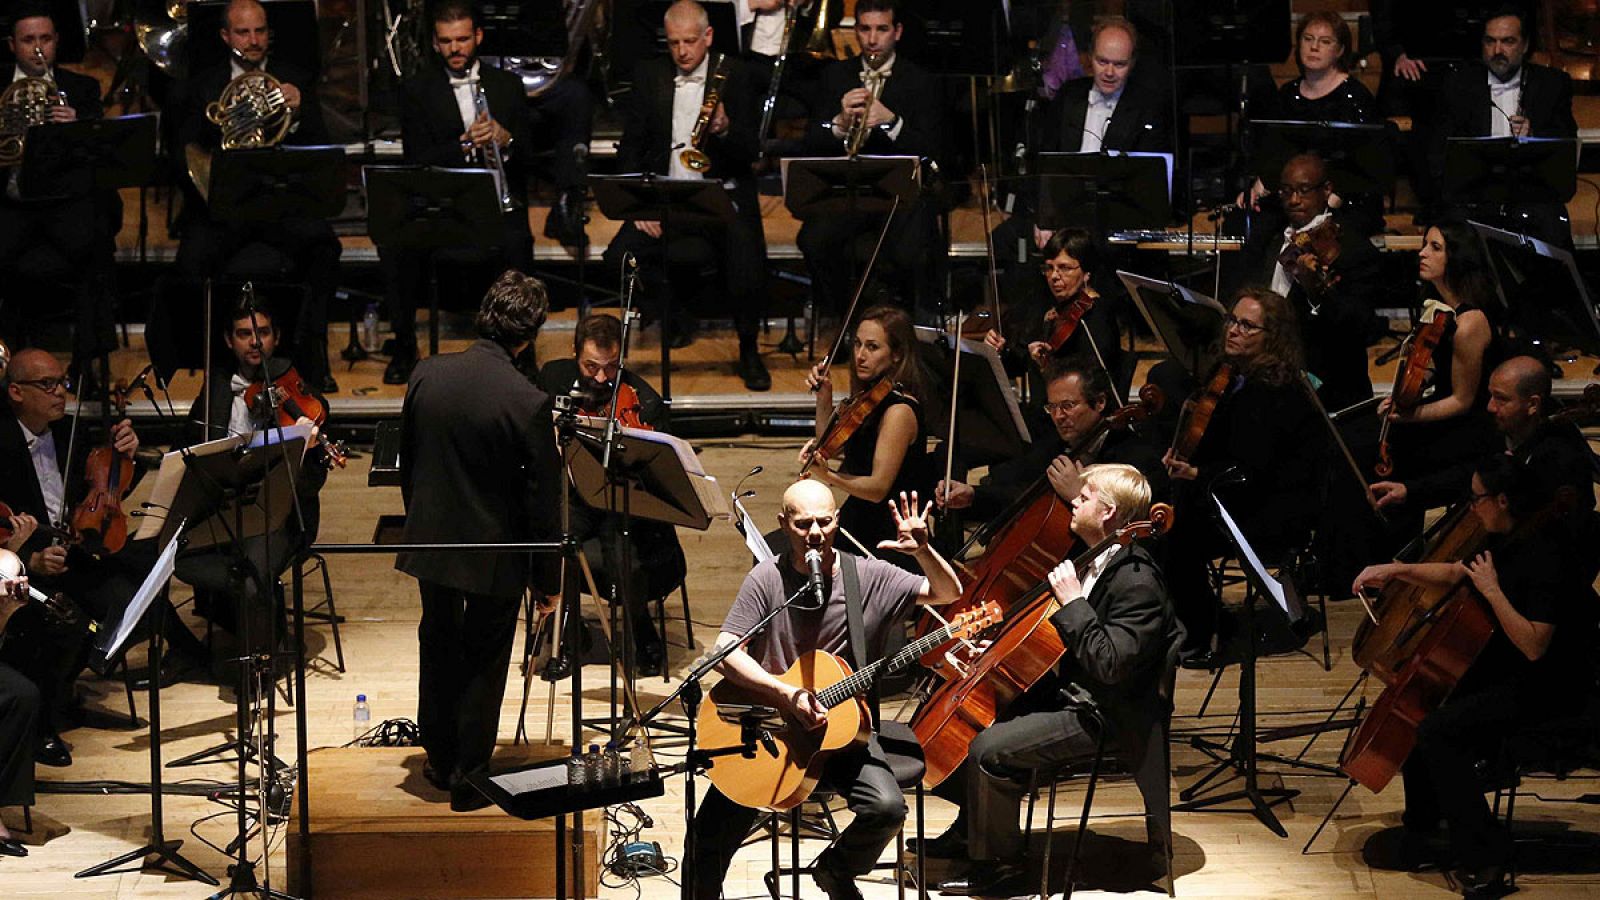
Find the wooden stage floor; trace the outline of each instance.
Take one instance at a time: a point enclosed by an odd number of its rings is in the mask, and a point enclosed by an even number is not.
[[[1452,896],[1441,875],[1390,872],[1368,862],[1398,825],[1399,785],[1376,797],[1357,788],[1307,856],[1299,851],[1344,785],[1340,779],[1291,775],[1281,780],[1304,793],[1279,811],[1290,837],[1278,839],[1244,812],[1175,815],[1178,896],[1372,898]],[[311,628],[308,721],[310,747],[340,745],[352,739],[351,708],[356,693],[368,695],[375,720],[415,716],[417,592],[412,580],[393,571],[389,557],[336,557],[331,566],[349,672],[333,670],[331,634],[325,625]],[[148,800],[145,796],[41,794],[28,859],[0,858],[0,895],[9,898],[200,898],[212,893],[205,886],[157,874],[132,873],[75,881],[72,873],[137,846],[147,837]],[[1520,883],[1527,898],[1600,896],[1600,807],[1524,799],[1517,804],[1520,835],[1553,838],[1574,849],[1529,846]],[[1261,665],[1260,703],[1272,724],[1310,720],[1337,701],[1357,676],[1347,645],[1361,610],[1349,602],[1330,608],[1333,670],[1304,655],[1270,659]],[[681,532],[691,567],[689,585],[697,646],[684,648],[682,618],[669,622],[672,671],[682,673],[714,637],[749,559],[733,527],[717,522],[709,532]],[[768,468],[749,482],[759,493],[748,505],[759,524],[773,523],[798,440],[746,437],[697,442],[706,468],[729,485],[757,462]],[[1111,785],[1098,797],[1086,852],[1087,897],[1138,890],[1118,880],[1125,842],[1143,840],[1138,798],[1131,785]],[[45,781],[146,781],[148,733],[141,729],[80,727],[65,734],[77,760],[70,769],[39,769]],[[168,761],[219,742],[232,732],[232,689],[182,683],[163,691],[163,751]],[[365,456],[331,477],[323,494],[324,542],[368,541],[377,515],[401,511],[399,490],[367,488]],[[233,834],[233,817],[225,808],[197,797],[167,797],[165,822],[168,836],[184,838],[187,857],[225,880],[225,859],[204,843],[225,844]],[[1209,683],[1205,672],[1180,674],[1175,728],[1227,727],[1233,714],[1235,673],[1229,670],[1203,723],[1193,718]],[[672,782],[666,796],[644,805],[657,824],[642,839],[659,841],[670,856],[682,855],[682,779]],[[769,867],[764,844],[742,851],[728,880],[728,897],[765,896],[760,877]],[[91,710],[126,711],[119,684],[91,679],[85,683]],[[1175,791],[1194,782],[1209,760],[1182,746],[1175,752]],[[1082,789],[1074,787],[1060,796],[1056,846],[1067,847]],[[167,770],[171,783],[225,782],[232,776],[230,766]],[[1529,785],[1545,798],[1571,798],[1597,791],[1593,779]],[[585,709],[599,715],[606,704],[603,666],[585,669]],[[500,731],[507,741],[515,728],[520,682],[513,662]],[[931,797],[926,805],[929,835],[938,833],[954,814],[951,805]],[[537,684],[528,730],[538,740],[546,729],[545,685]],[[284,884],[284,828],[273,829],[272,882]],[[566,685],[555,691],[554,734],[569,735]],[[284,757],[293,753],[293,713],[279,705],[278,720]],[[677,897],[675,888],[661,877],[642,881],[643,898]],[[672,686],[656,678],[640,682],[640,702],[650,706]],[[1306,758],[1335,763],[1339,739],[1323,737]],[[862,882],[867,897],[893,897],[890,885]],[[9,827],[21,825],[20,809],[3,810]],[[604,891],[604,897],[633,897],[630,887]],[[1291,740],[1281,746],[1292,757],[1303,744]],[[822,845],[809,841],[802,850],[810,858]],[[819,895],[808,881],[803,896]]]

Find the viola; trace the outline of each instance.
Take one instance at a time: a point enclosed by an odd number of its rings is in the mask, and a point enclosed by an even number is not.
[[[1315,227],[1293,234],[1279,255],[1278,262],[1290,276],[1310,294],[1320,297],[1337,284],[1338,276],[1330,269],[1340,254],[1340,225],[1330,217]]]
[[[817,463],[838,457],[850,439],[891,395],[897,392],[898,386],[890,379],[886,377],[879,379],[872,387],[846,399],[838,405],[822,434],[814,443],[810,453],[800,472],[802,477]]]
[[[134,475],[134,461],[108,444],[91,449],[86,459],[84,478],[89,487],[87,495],[71,512],[70,522],[72,531],[81,537],[84,547],[93,555],[116,554],[125,546],[128,537],[127,520],[121,504],[133,487]],[[118,382],[111,391],[109,407],[114,407],[119,418],[125,411],[127,399],[125,386]],[[110,423],[107,415],[107,430],[109,435]]]
[[[327,407],[312,391],[292,366],[270,383],[263,381],[254,381],[246,388],[243,398],[246,406],[252,410],[270,409],[275,426],[290,427],[303,418],[310,420],[319,430],[319,434],[315,445],[323,449],[330,464],[344,469],[347,461],[347,450],[341,442],[330,440],[320,432],[327,419]]]
[[[1421,404],[1423,391],[1433,371],[1432,359],[1452,316],[1438,310],[1431,321],[1416,328],[1406,337],[1399,371],[1391,396],[1391,410],[1406,413],[1412,412]],[[1380,428],[1377,462],[1373,469],[1381,478],[1393,475],[1394,467],[1388,439],[1393,417],[1385,416]]]
[[[1092,289],[1085,289],[1064,305],[1057,305],[1050,333],[1046,340],[1052,353],[1058,352],[1075,333],[1084,316],[1093,308],[1098,296]]]
[[[1066,650],[1059,632],[1048,620],[1062,607],[1047,583],[1036,586],[1026,602],[1005,613],[1006,621],[990,646],[962,676],[942,683],[920,706],[910,722],[927,758],[923,784],[930,789],[943,781],[965,760],[971,742],[980,731],[994,723],[1007,704],[1033,686],[1046,673],[1054,669]],[[1122,545],[1166,531],[1172,522],[1172,508],[1164,503],[1152,506],[1149,519],[1126,525],[1077,557],[1072,564],[1080,571],[1112,545]]]
[[[1196,451],[1218,404],[1226,393],[1235,375],[1235,365],[1228,362],[1221,362],[1216,368],[1205,386],[1184,403],[1171,448],[1171,455],[1177,461],[1187,463]]]
[[[1069,556],[1077,538],[1070,530],[1070,503],[1059,496],[1042,474],[1002,513],[975,534],[955,556],[955,566],[964,586],[960,599],[938,610],[946,618],[995,602],[1003,613],[1028,589],[1042,581],[1050,569]],[[1148,383],[1140,390],[1137,402],[1124,406],[1104,418],[1064,452],[1076,461],[1109,431],[1126,429],[1159,413],[1165,400],[1158,386]],[[945,659],[946,643],[925,655],[921,663],[936,675],[946,678],[953,674]],[[941,626],[932,613],[924,610],[917,629],[918,637]],[[979,545],[983,548],[970,562],[964,557]]]

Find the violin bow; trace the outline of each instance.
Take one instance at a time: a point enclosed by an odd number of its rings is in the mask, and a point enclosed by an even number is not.
[[[897,194],[893,201],[890,212],[886,218],[867,264],[859,277],[852,300],[842,321],[839,333],[829,352],[823,361],[824,371],[832,365],[846,337],[850,332],[849,327],[854,317],[858,305],[875,265],[900,202],[900,198]],[[820,390],[820,384],[811,388],[813,394]]]
[[[1120,396],[1117,390],[1115,374],[1109,368],[1106,363],[1091,329],[1086,321],[1080,321],[1079,326],[1089,343],[1097,362],[1106,375],[1108,388],[1113,399],[1119,408],[1126,405],[1124,398]]]
[[[951,345],[954,352],[951,383],[948,430],[945,451],[943,492],[947,493],[952,475],[957,421],[959,382],[962,352],[961,344],[962,340],[961,334],[964,321],[964,315],[958,308],[954,333],[951,339]]]

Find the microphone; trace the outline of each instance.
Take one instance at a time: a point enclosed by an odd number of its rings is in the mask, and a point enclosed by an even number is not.
[[[823,577],[821,568],[822,558],[820,552],[815,549],[806,550],[805,559],[809,568],[810,584],[819,608],[827,602],[823,587]]]

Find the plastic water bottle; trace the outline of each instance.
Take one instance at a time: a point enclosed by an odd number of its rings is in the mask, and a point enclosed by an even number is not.
[[[353,740],[359,739],[369,731],[371,726],[371,711],[365,694],[357,694],[353,710]]]
[[[379,345],[378,328],[379,316],[377,303],[373,302],[366,305],[362,320],[360,336],[362,347],[370,352],[377,352]]]
[[[567,762],[568,786],[580,789],[584,786],[585,764],[585,757],[575,751],[569,758]]]
[[[621,785],[625,771],[624,762],[621,754],[614,742],[608,742],[604,755],[603,772],[603,779],[605,786],[613,787]]]
[[[636,740],[630,751],[629,778],[636,780],[642,780],[649,777],[653,766],[653,762],[650,752],[642,740]]]
[[[598,744],[590,744],[585,758],[584,769],[584,786],[588,789],[599,789],[603,783],[602,758]]]

